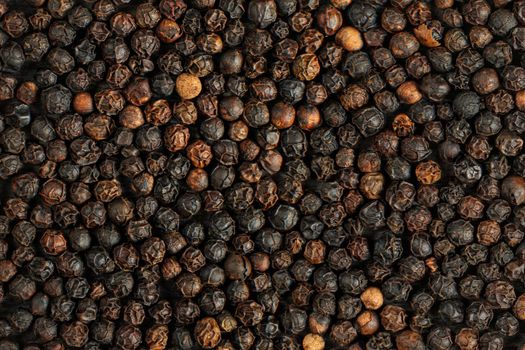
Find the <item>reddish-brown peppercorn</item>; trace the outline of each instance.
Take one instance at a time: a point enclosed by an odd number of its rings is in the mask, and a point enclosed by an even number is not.
[[[320,240],[311,240],[306,244],[303,255],[304,255],[305,259],[309,261],[310,263],[315,265],[323,263],[325,259],[326,247],[324,243]]]
[[[10,280],[15,276],[17,272],[17,268],[15,264],[11,261],[9,260],[0,260],[0,282],[6,283]]]
[[[182,35],[182,31],[176,21],[169,19],[163,19],[158,25],[156,29],[157,36],[162,42],[170,44],[176,42]]]
[[[297,115],[296,117],[299,127],[304,130],[312,130],[320,126],[322,121],[320,113],[317,107],[309,105],[301,105],[297,110]]]
[[[40,240],[40,244],[45,253],[54,256],[59,255],[64,252],[67,248],[67,242],[64,236],[61,232],[54,230],[46,230],[42,236]]]
[[[33,82],[30,81],[22,83],[17,89],[16,92],[16,98],[22,102],[29,105],[34,103],[35,102],[37,98],[38,88],[36,84]]]
[[[388,331],[394,332],[398,332],[402,330],[407,326],[406,321],[407,316],[405,311],[402,307],[394,305],[388,305],[383,308],[380,314],[382,326]]]
[[[425,185],[429,185],[435,183],[441,179],[441,170],[439,166],[435,161],[430,160],[418,164],[415,171],[418,181]]]
[[[435,47],[440,46],[440,41],[442,37],[443,28],[440,22],[436,21],[429,21],[431,22],[421,24],[416,28],[414,30],[414,34],[421,44],[427,47]]]
[[[211,147],[205,142],[201,140],[197,140],[186,148],[186,153],[193,166],[197,168],[203,168],[207,166],[211,161],[213,157],[211,151]]]
[[[280,101],[273,105],[270,111],[271,121],[273,125],[279,129],[285,129],[291,127],[294,123],[296,115],[295,109],[292,105],[285,102]]]
[[[92,113],[95,109],[94,102],[93,98],[91,94],[87,92],[81,92],[76,94],[73,98],[73,100],[72,105],[75,112],[83,115]]]

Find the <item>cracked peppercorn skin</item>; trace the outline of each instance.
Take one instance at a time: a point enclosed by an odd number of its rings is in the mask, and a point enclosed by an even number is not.
[[[0,252],[0,308],[25,302],[24,307],[6,308],[0,319],[0,348],[34,350],[33,339],[46,350],[70,347],[132,349],[200,348],[241,349],[392,349],[505,349],[516,344],[525,309],[520,284],[523,277],[525,162],[523,151],[525,96],[524,54],[525,1],[332,0],[328,2],[301,0],[161,0],[150,2],[131,0],[23,0],[0,0],[0,188]]]

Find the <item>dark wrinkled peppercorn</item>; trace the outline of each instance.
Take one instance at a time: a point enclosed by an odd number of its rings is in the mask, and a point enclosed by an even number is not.
[[[28,0],[22,5],[13,0],[0,0],[0,189],[0,348],[5,350],[116,349],[271,349],[428,350],[521,349],[523,341],[519,331],[525,316],[524,278],[525,174],[524,140],[525,124],[525,2],[505,0],[330,0],[189,0],[132,1],[128,0]]]

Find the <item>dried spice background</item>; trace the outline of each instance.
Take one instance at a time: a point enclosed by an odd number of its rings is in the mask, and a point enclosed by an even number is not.
[[[0,0],[0,350],[249,350],[525,350],[525,73],[525,0]]]

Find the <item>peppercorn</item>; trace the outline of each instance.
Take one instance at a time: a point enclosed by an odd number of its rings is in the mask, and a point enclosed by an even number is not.
[[[335,36],[336,43],[340,45],[346,50],[350,52],[358,51],[362,48],[364,44],[362,39],[361,34],[356,28],[348,26],[339,29]]]
[[[383,304],[383,296],[380,289],[376,287],[367,287],[363,292],[360,297],[361,300],[366,308],[372,310],[378,310]]]

